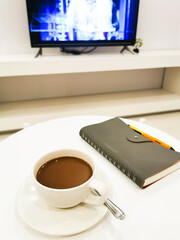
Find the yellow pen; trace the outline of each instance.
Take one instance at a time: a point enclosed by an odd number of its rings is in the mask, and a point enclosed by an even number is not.
[[[147,138],[153,142],[163,146],[169,149],[174,150],[171,146],[167,144],[152,136],[143,132],[140,130],[130,125],[128,126],[138,133]]]

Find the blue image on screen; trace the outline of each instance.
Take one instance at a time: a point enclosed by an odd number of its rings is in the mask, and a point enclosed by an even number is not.
[[[134,0],[42,0],[37,0],[34,5],[33,11],[31,12],[31,16],[30,31],[40,33],[41,41],[84,41],[107,40],[127,40],[131,39],[135,31],[136,24],[133,23],[133,14]]]

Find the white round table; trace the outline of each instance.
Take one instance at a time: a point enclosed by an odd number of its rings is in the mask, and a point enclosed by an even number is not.
[[[0,181],[1,196],[0,201],[0,237],[4,240],[21,240],[58,239],[64,239],[63,235],[56,237],[38,232],[27,225],[20,217],[17,210],[17,195],[19,190],[31,172],[32,166],[36,158],[45,152],[59,148],[69,147],[77,148],[87,152],[93,156],[98,168],[108,185],[110,192],[110,198],[126,213],[126,219],[122,221],[116,219],[109,213],[105,214],[95,225],[80,233],[71,236],[67,236],[66,239],[97,240],[101,239],[106,240],[133,240],[131,239],[143,240],[158,239],[167,240],[171,239],[176,240],[180,240],[180,222],[179,218],[180,214],[180,169],[174,172],[145,189],[141,189],[107,160],[86,143],[79,135],[79,130],[83,127],[87,125],[104,121],[112,118],[107,116],[76,116],[71,117],[56,119],[31,126],[13,135],[1,142],[0,147],[0,168],[1,166]],[[142,123],[133,121],[126,119],[122,119],[127,123],[152,135],[172,146],[175,150],[180,151],[180,142],[167,134],[159,130]]]

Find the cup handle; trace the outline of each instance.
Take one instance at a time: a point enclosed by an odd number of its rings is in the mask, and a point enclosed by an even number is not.
[[[99,205],[104,204],[105,200],[106,202],[108,192],[107,189],[107,188],[104,183],[100,181],[95,179],[95,180],[92,181],[89,185],[89,193],[85,200],[83,202],[87,204],[95,205]],[[100,196],[96,195],[95,195],[90,191],[93,189],[97,190],[100,194]]]

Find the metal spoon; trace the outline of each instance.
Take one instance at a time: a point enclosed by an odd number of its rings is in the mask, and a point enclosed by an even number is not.
[[[121,220],[125,219],[125,215],[126,216],[124,212],[109,199],[107,199],[104,203],[104,204],[116,218]],[[101,195],[97,190],[92,188],[91,191],[92,193],[98,196],[102,196]]]

